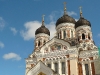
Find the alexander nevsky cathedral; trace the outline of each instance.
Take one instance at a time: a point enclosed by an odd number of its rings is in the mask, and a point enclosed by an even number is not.
[[[64,8],[64,13],[56,22],[55,26],[56,32],[55,36],[51,39],[50,38],[50,32],[48,28],[47,29],[44,23],[44,17],[43,17],[41,25],[35,32],[35,42],[34,40],[35,45],[34,48],[33,53],[28,56],[28,58],[26,58],[26,71],[25,75],[95,75],[95,65],[94,61],[98,58],[98,52],[97,45],[96,47],[93,39],[92,36],[91,26],[92,26],[90,22],[82,16],[82,11],[80,8],[80,17],[78,21],[75,21],[75,19],[68,15],[66,9],[66,5]]]

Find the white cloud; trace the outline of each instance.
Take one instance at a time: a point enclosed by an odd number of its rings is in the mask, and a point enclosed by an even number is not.
[[[100,37],[100,34],[97,35]]]
[[[4,48],[4,45],[1,41],[0,44],[0,48]]]
[[[7,53],[9,54],[4,54],[3,58],[6,60],[12,59],[15,60],[21,60],[21,57],[15,53]]]
[[[76,17],[77,15],[78,14],[73,11],[69,11],[67,12],[69,16],[75,15]]]
[[[23,30],[22,29],[21,34],[24,39],[25,40],[29,40],[35,38],[35,33],[36,29],[37,29],[41,26],[41,22],[37,21],[32,21],[25,23],[24,28],[25,26],[25,30]],[[54,22],[50,22],[49,24],[45,24],[46,26],[50,31],[51,36],[49,37],[53,37],[55,30],[55,26]]]
[[[3,18],[1,16],[0,19],[0,30],[2,30],[5,26],[5,22]]]
[[[13,27],[10,27],[10,30],[14,33],[12,34],[16,35],[18,31]]]
[[[76,23],[78,20],[79,19],[75,19]]]
[[[21,30],[21,34],[24,39],[25,40],[29,40],[34,38],[35,37],[35,33],[36,29],[40,27],[41,25],[42,24],[38,21],[31,21],[29,22],[28,22],[24,24],[25,30]]]

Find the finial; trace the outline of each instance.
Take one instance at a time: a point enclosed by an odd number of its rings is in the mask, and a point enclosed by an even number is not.
[[[82,15],[82,7],[80,5],[79,9],[80,7],[80,17],[84,17]]]
[[[64,2],[64,15],[68,14],[66,12],[67,9],[66,6],[66,2]]]
[[[42,26],[44,26],[44,16],[46,15],[42,15]]]

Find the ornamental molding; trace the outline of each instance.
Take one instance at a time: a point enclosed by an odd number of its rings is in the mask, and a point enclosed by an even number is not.
[[[91,31],[91,27],[86,25],[81,25],[83,26],[80,26],[76,28],[76,32],[83,29],[83,30],[87,30]]]
[[[42,37],[40,36],[45,37],[49,38],[48,37],[50,38],[50,36],[46,34],[42,33],[40,33],[36,35],[35,38]]]
[[[96,50],[90,50],[92,51],[88,50],[90,51],[81,51],[79,57],[81,58],[90,57],[99,56],[99,52]]]
[[[62,23],[60,24],[56,27],[56,31],[57,30],[60,28],[67,26],[72,27],[70,26],[74,27],[76,25],[72,23]]]
[[[79,53],[75,50],[55,50],[54,52],[44,53],[45,54],[41,53],[36,54],[36,57],[39,58],[45,58],[52,57],[63,56],[71,54],[75,54]]]

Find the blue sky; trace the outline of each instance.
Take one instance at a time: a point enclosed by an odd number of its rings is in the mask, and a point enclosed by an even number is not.
[[[63,2],[67,1],[67,10],[68,14],[77,20],[78,18],[79,20],[79,6],[82,6],[82,9],[84,18],[85,18],[91,22],[92,30],[93,34],[93,38],[97,46],[100,46],[100,1],[98,0],[0,0],[0,75],[25,75],[25,58],[27,58],[29,54],[31,54],[34,49],[34,40],[35,36],[34,34],[36,29],[41,25],[42,15],[45,14],[45,23],[46,27],[48,27],[51,32],[51,38],[54,36],[55,32],[55,24],[57,19],[63,15],[63,6],[64,8]]]

